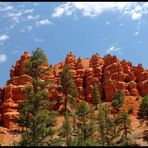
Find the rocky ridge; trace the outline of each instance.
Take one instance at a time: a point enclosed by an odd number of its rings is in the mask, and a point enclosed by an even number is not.
[[[51,86],[49,89],[51,95],[49,99],[53,100],[57,100],[58,94],[56,90],[57,86],[61,84],[60,83],[59,75],[63,68],[68,64],[70,68],[70,72],[79,92],[79,100],[85,100],[91,103],[92,99],[93,88],[94,84],[98,84],[99,88],[101,99],[106,101],[110,103],[115,92],[119,89],[127,96],[131,96],[140,97],[148,94],[148,70],[143,68],[141,64],[135,67],[132,63],[124,60],[120,61],[117,57],[109,54],[101,58],[97,53],[93,55],[90,59],[82,58],[79,57],[78,60],[72,52],[69,52],[66,57],[65,60],[55,65],[49,65],[47,61],[43,67],[46,68],[51,67],[50,73],[43,75],[42,79],[50,80]],[[6,86],[0,89],[0,119],[2,126],[11,129],[16,129],[17,125],[12,121],[18,117],[18,106],[21,101],[25,99],[24,90],[25,86],[31,85],[32,78],[25,73],[24,66],[25,61],[31,56],[28,52],[24,52],[24,53],[18,61],[16,61],[16,66],[12,65],[10,72],[10,80],[8,80]],[[58,102],[56,108],[58,111],[61,103]]]

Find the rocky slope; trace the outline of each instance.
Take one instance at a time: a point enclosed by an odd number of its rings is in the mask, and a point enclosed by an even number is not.
[[[81,100],[85,99],[86,101],[91,103],[92,99],[93,87],[95,83],[99,85],[101,98],[102,99],[108,102],[112,101],[112,97],[117,89],[119,89],[127,96],[131,96],[135,98],[148,94],[148,69],[144,69],[141,64],[135,67],[132,63],[124,60],[120,61],[116,56],[107,55],[102,58],[97,54],[92,55],[91,59],[85,58],[78,58],[78,59],[74,56],[72,52],[69,52],[65,60],[55,65],[49,65],[47,61],[43,68],[51,67],[50,73],[43,75],[42,78],[46,79],[51,81],[51,86],[49,89],[51,95],[49,99],[56,100],[58,105],[55,108],[58,110],[62,101],[63,100],[58,101],[58,93],[56,90],[57,86],[61,84],[60,83],[59,74],[66,65],[70,65],[70,71],[78,89],[80,95],[77,97]],[[1,125],[7,128],[12,129],[16,129],[17,125],[12,121],[17,118],[18,114],[18,106],[21,101],[25,99],[24,89],[27,85],[31,85],[32,78],[25,74],[24,65],[25,61],[31,56],[28,52],[24,52],[20,59],[17,61],[15,67],[13,64],[10,73],[10,80],[7,81],[7,85],[3,88],[0,89],[0,119]],[[137,112],[137,106],[136,109]]]

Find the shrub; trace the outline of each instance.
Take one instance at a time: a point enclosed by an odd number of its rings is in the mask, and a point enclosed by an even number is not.
[[[135,108],[131,107],[128,109],[128,114],[129,114],[133,113],[134,109]]]

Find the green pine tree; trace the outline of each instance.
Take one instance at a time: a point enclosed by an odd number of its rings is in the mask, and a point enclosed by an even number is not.
[[[98,111],[99,115],[98,113],[98,120],[97,124],[98,128],[98,142],[99,142],[98,144],[102,146],[114,146],[116,145],[116,141],[115,139],[120,135],[120,131],[117,125],[116,124],[116,120],[117,120],[116,116],[111,116],[110,111],[110,106],[106,104],[107,105],[103,105],[101,101],[102,100],[99,100]]]
[[[63,93],[64,97],[64,117],[65,119],[63,125],[61,129],[62,133],[66,133],[62,136],[64,137],[65,135],[66,140],[66,144],[67,146],[70,145],[70,144],[72,137],[73,134],[71,133],[73,132],[72,129],[74,129],[74,133],[75,132],[76,120],[75,112],[76,108],[76,99],[78,95],[78,92],[75,84],[70,73],[70,70],[68,65],[66,65],[62,72],[61,71],[60,76],[61,86],[59,90]],[[71,115],[73,118],[73,123],[72,123],[71,119]],[[72,127],[73,124],[73,128]]]
[[[87,105],[85,101],[83,99],[80,104],[76,112],[77,118],[78,119],[77,124],[78,134],[76,136],[77,146],[89,146],[94,145],[93,141],[94,125],[93,121],[91,120],[93,116],[92,115],[92,114],[94,110],[95,109]]]
[[[63,139],[64,145],[65,143],[68,147],[70,144],[71,138],[71,134],[72,128],[71,130],[72,123],[70,119],[70,115],[68,114],[70,114],[68,110],[66,112],[65,110],[64,117],[64,121],[61,128],[59,130],[59,136],[61,136],[64,140]]]
[[[109,132],[108,130],[108,135],[110,143],[110,145],[115,146],[116,146],[116,144],[117,140],[116,139],[120,136],[121,132],[121,129],[120,131],[118,124],[117,123],[118,117],[117,119],[118,115],[116,116],[117,115],[113,115],[113,117],[110,117],[107,124],[108,124],[109,130],[108,128]]]
[[[78,96],[78,92],[74,82],[71,75],[69,65],[66,65],[63,70],[60,74],[60,79],[61,85],[59,89],[64,95],[64,111],[68,110],[67,109],[67,105],[71,98],[74,97]]]
[[[100,98],[99,91],[98,92],[98,87],[95,83],[94,85],[93,92],[93,97],[92,95],[93,100],[93,104],[97,106],[99,102]]]
[[[138,117],[142,123],[145,121],[147,121],[147,127],[148,125],[148,95],[144,96],[140,105],[140,107],[138,113]]]
[[[72,90],[70,95],[71,95],[69,99],[70,101],[70,115],[72,116],[73,120],[73,134],[75,134],[76,130],[76,115],[77,105],[78,107],[77,102],[77,98],[79,94],[75,84],[72,80],[72,82],[71,86]]]
[[[49,71],[48,67],[47,69],[42,68],[42,64],[44,64],[47,60],[47,59],[42,49],[38,48],[34,50],[32,55],[29,59],[25,64],[25,69],[28,75],[32,76],[32,86],[28,86],[25,90],[26,98],[19,106],[19,113],[18,123],[24,127],[24,131],[22,135],[22,139],[19,144],[19,145],[24,146],[39,146],[50,145],[54,145],[56,140],[53,137],[55,133],[54,126],[55,128],[57,112],[53,111],[50,111],[49,108],[52,104],[47,98],[49,96],[48,87],[49,89],[49,84],[47,80],[46,81],[41,79],[41,75],[49,72]]]
[[[131,126],[131,121],[128,113],[126,112],[120,112],[118,115],[116,123],[117,127],[118,126],[121,133],[121,137],[120,142],[121,140],[121,145],[129,145],[130,139],[128,137],[129,134],[131,134],[131,129],[132,131]]]
[[[102,105],[101,100],[98,107],[99,114],[98,116],[98,120],[99,124],[98,122],[99,127],[98,128],[100,135],[100,137],[98,141],[100,141],[102,145],[103,146],[108,145],[108,147],[110,143],[109,138],[109,132],[110,128],[109,130],[110,127],[108,126],[109,124],[108,125],[109,121],[109,108],[107,106],[105,107]]]
[[[115,94],[112,98],[112,104],[113,108],[117,109],[118,112],[119,110],[122,106],[124,102],[125,98],[124,100],[124,95],[121,90],[117,90]]]

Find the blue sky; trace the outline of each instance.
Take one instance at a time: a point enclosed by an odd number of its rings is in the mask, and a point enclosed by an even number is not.
[[[91,57],[95,53],[99,53],[101,57],[104,57],[107,53],[118,56],[119,59],[125,59],[132,62],[135,67],[138,63],[142,64],[144,68],[148,69],[148,63],[147,59],[148,55],[148,2],[67,2],[63,3],[59,2],[1,2],[0,5],[0,68],[1,66],[0,75],[0,86],[4,86],[7,80],[9,80],[9,72],[13,63],[15,65],[16,61],[23,53],[26,50],[30,52],[37,47],[44,49],[50,64],[55,64],[65,59],[68,52],[71,51],[78,57],[78,56],[86,58]]]

